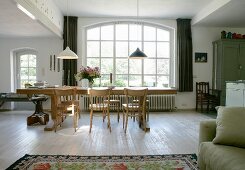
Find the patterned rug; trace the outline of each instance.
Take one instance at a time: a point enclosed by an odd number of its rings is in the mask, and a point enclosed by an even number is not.
[[[185,154],[163,155],[153,155],[131,156],[83,156],[61,155],[29,155],[27,154],[21,158],[11,165],[7,170],[21,169],[32,170],[197,170],[197,156],[194,154]]]

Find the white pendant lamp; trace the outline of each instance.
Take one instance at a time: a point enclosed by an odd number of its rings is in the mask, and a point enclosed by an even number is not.
[[[67,1],[67,46],[65,50],[60,53],[59,54],[57,57],[57,58],[62,59],[78,59],[78,56],[71,50],[70,49],[68,45],[69,45],[69,32],[68,27],[69,23],[68,10],[68,0]]]
[[[147,57],[147,55],[138,48],[137,47],[136,51],[134,51],[130,56],[129,54],[129,59],[143,59]],[[138,1],[140,0],[137,0],[137,26],[138,24],[139,10],[139,5]],[[137,42],[138,40],[138,32],[137,34]]]

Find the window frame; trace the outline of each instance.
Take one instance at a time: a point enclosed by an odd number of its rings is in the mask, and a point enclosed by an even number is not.
[[[174,28],[169,27],[158,24],[146,22],[126,21],[112,21],[110,22],[106,22],[92,25],[85,27],[85,40],[84,38],[85,44],[85,50],[84,52],[85,56],[83,62],[83,66],[86,66],[88,57],[87,57],[87,45],[88,41],[94,41],[92,40],[88,40],[87,37],[87,33],[89,29],[93,29],[94,28],[99,27],[100,35],[100,36],[99,40],[93,40],[95,41],[99,41],[99,46],[101,47],[101,42],[104,41],[108,41],[106,40],[101,40],[101,27],[106,26],[113,25],[114,32],[114,36],[113,40],[107,40],[109,41],[113,41],[113,56],[108,58],[113,59],[113,70],[112,74],[115,75],[124,75],[122,74],[116,74],[116,59],[125,59],[125,57],[116,57],[116,42],[128,42],[128,51],[130,51],[129,47],[129,43],[135,40],[129,40],[129,37],[128,38],[128,40],[116,40],[115,35],[116,37],[116,24],[129,24],[135,24],[139,24],[142,28],[141,35],[142,33],[142,40],[136,40],[142,43],[141,44],[142,50],[144,47],[144,42],[154,42],[156,45],[156,55],[157,53],[157,42],[167,42],[165,41],[158,41],[157,38],[153,41],[148,41],[144,40],[144,26],[154,27],[156,30],[156,38],[157,36],[157,29],[161,29],[169,32],[170,35],[169,40],[169,46],[170,50],[169,57],[169,87],[176,87],[176,66],[175,45],[175,32]],[[157,60],[159,59],[163,59],[165,58],[160,58],[156,56],[157,57],[152,57],[149,59],[155,59],[156,63],[156,70],[155,74],[144,74],[144,65],[142,60],[141,64],[142,70],[141,74],[130,74],[129,71],[129,59],[128,62],[128,74],[127,72],[128,77],[131,75],[140,75],[141,77],[141,86],[145,85],[144,84],[144,75],[151,76],[156,76],[156,84],[157,82],[157,77],[160,76],[164,76],[164,74],[157,74]],[[99,59],[99,67],[101,67],[101,59],[107,58],[108,57],[101,57],[101,48],[99,52],[100,56],[98,57],[89,57],[90,58],[95,58]],[[129,86],[129,83],[130,79],[128,78],[127,82],[127,86]],[[115,76],[113,76],[113,84],[115,81]],[[108,77],[110,73],[106,74],[102,74],[104,75],[108,75]],[[101,78],[98,83],[101,84]],[[129,35],[129,31],[128,33],[128,37]]]
[[[16,74],[15,79],[16,84],[16,88],[21,88],[21,83],[20,70],[22,67],[20,65],[20,59],[22,55],[35,55],[36,57],[36,66],[34,67],[29,67],[29,64],[27,68],[28,68],[29,71],[29,68],[35,68],[36,74],[36,82],[38,78],[38,72],[37,74],[38,69],[37,66],[38,68],[37,63],[38,65],[37,58],[38,58],[37,53],[35,50],[27,49],[24,50],[22,50],[16,51],[15,56],[16,56],[16,60],[14,61],[16,61],[15,66],[16,64],[16,71],[15,69]],[[29,73],[28,75],[28,81],[29,79]]]

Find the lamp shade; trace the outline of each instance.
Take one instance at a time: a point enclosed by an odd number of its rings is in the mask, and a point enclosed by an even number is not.
[[[57,57],[57,58],[64,59],[78,59],[78,56],[71,50],[69,50],[71,49],[67,46],[65,50],[60,53],[59,54]]]
[[[128,57],[131,59],[143,59],[147,57],[144,52],[143,52],[138,48],[137,47],[136,51],[135,51]]]

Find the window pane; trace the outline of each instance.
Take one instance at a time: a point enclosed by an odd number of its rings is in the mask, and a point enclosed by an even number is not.
[[[169,60],[167,59],[158,59],[157,62],[157,74],[167,74],[168,76],[169,72]]]
[[[101,41],[101,57],[113,57],[113,42]]]
[[[142,79],[141,75],[129,75],[129,86],[133,87],[136,86],[142,86],[141,83],[142,83]]]
[[[36,55],[29,55],[29,67],[36,67]]]
[[[116,62],[116,74],[128,74],[128,59],[117,59]]]
[[[29,79],[35,79],[36,75],[36,68],[29,68]]]
[[[158,76],[157,78],[158,84],[157,82],[157,87],[169,87],[169,76]]]
[[[99,57],[100,56],[99,51],[100,53],[99,42],[100,41],[94,41],[96,42],[92,41],[94,42],[88,41],[87,44],[87,57]]]
[[[115,86],[120,87],[124,87],[128,86],[128,76],[126,75],[116,75],[116,80],[114,84]]]
[[[128,57],[128,42],[116,42],[116,57]]]
[[[128,40],[128,25],[126,24],[120,24],[116,25],[116,40]]]
[[[102,74],[101,77],[101,86],[104,87],[109,85],[110,83],[110,81],[109,74]]]
[[[157,40],[160,41],[169,41],[170,39],[170,32],[162,29],[157,29]]]
[[[156,43],[154,42],[145,42],[144,45],[144,50],[145,54],[149,57],[156,57]]]
[[[139,25],[134,24],[136,25],[130,24],[129,27],[129,40],[142,40],[142,27],[143,26]]]
[[[21,55],[20,58],[20,67],[28,67],[28,55]]]
[[[114,30],[113,29],[113,25],[108,25],[110,26],[102,26],[101,29],[101,40],[113,40]]]
[[[21,80],[24,79],[28,79],[28,68],[21,68],[20,70],[20,74]]]
[[[156,28],[148,26],[144,26],[144,40],[149,41],[155,41],[156,39]]]
[[[142,49],[142,47],[140,42],[129,42],[129,55],[132,54],[138,47],[141,51]]]
[[[95,78],[94,80],[93,87],[99,87],[100,85],[100,79],[99,78]]]
[[[155,87],[156,85],[156,76],[144,76],[144,82],[143,86],[151,87]]]
[[[103,58],[105,59],[101,60],[101,73],[104,74],[108,74],[113,72],[113,59],[107,59]]]
[[[156,74],[156,60],[154,59],[144,59],[144,74]]]
[[[87,32],[87,40],[99,40],[100,38],[100,27],[96,27],[98,28],[88,29]]]
[[[142,60],[132,59],[130,59],[129,61],[129,65],[130,69],[129,67],[129,73],[132,74],[142,74]]]
[[[157,45],[157,57],[170,58],[170,47],[168,42],[158,42]]]
[[[100,59],[92,58],[87,58],[87,66],[94,67],[100,67],[99,60]]]

